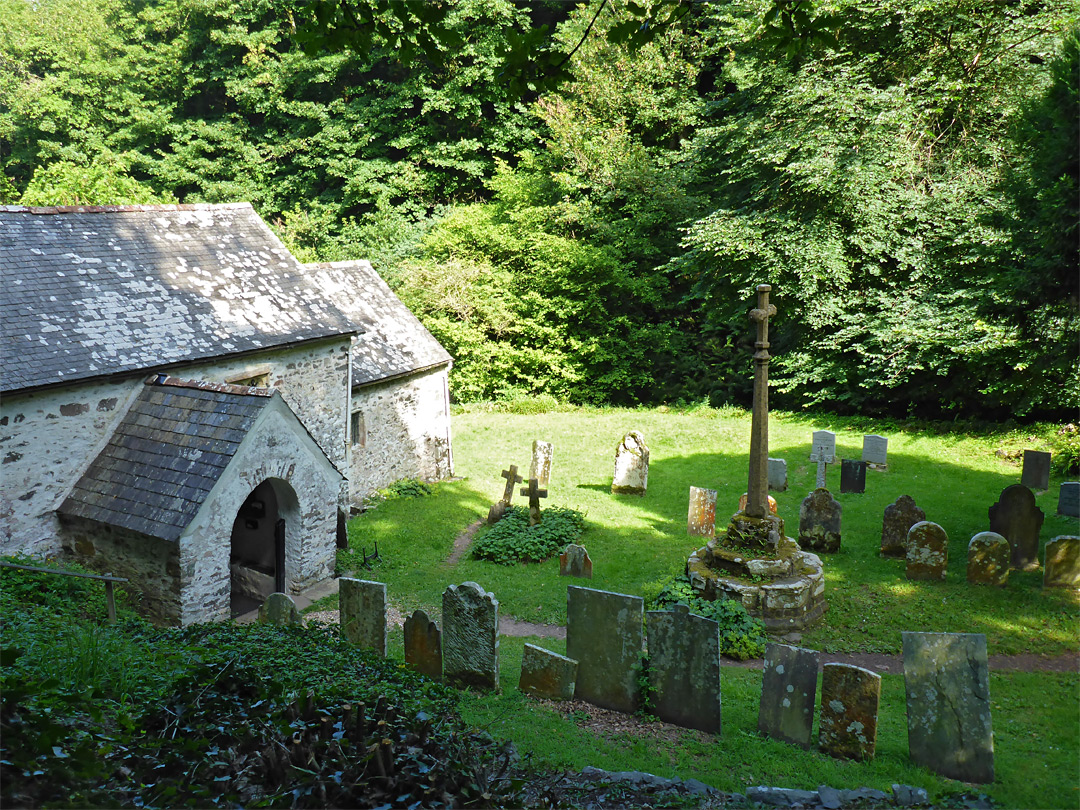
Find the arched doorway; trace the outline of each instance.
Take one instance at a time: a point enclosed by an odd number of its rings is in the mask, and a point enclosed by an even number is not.
[[[298,502],[292,487],[281,479],[272,478],[264,481],[250,492],[238,511],[232,527],[230,553],[231,613],[234,617],[256,609],[272,592],[287,592],[291,559],[286,559],[287,539],[290,532],[297,529]]]

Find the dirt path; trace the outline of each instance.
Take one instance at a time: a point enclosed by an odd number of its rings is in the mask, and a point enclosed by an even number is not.
[[[452,551],[447,559],[446,564],[451,565],[457,564],[468,550],[477,531],[483,524],[484,520],[478,520],[471,524],[462,532],[455,539]]]

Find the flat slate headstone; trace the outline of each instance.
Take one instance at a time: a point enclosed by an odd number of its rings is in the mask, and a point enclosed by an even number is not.
[[[637,676],[639,672],[643,638],[644,600],[638,597],[574,586],[568,586],[566,655],[579,662],[575,697],[601,707],[629,713],[636,711],[641,703]]]
[[[845,459],[841,459],[841,476],[840,493],[865,493],[867,462]]]
[[[803,500],[800,509],[798,542],[800,547],[818,552],[835,552],[839,550],[841,542],[841,528],[842,506],[826,488],[817,488]]]
[[[641,433],[637,431],[630,431],[624,437],[616,449],[614,472],[611,493],[643,496],[646,494],[649,468],[649,450]]]
[[[1059,489],[1059,495],[1057,507],[1057,514],[1072,517],[1080,517],[1080,482],[1063,482]]]
[[[272,593],[264,602],[259,610],[259,622],[281,627],[288,626],[302,626],[302,619],[294,601],[291,597],[283,593]]]
[[[1034,491],[1043,492],[1049,488],[1049,482],[1052,454],[1048,452],[1029,450],[1025,450],[1023,456],[1023,464],[1021,478],[1021,483]]]
[[[881,677],[876,673],[860,667],[836,663],[826,663],[822,670],[822,686],[819,722],[819,748],[829,755],[862,761],[872,760],[875,753],[877,724],[880,699]]]
[[[443,633],[442,638],[443,676],[448,685],[499,691],[499,659],[498,600],[474,581],[448,587],[443,594]]]
[[[812,448],[809,460],[815,462],[822,458],[828,464],[835,463],[835,457],[836,437],[834,432],[824,430],[813,432],[812,441]]]
[[[670,611],[649,611],[646,615],[646,628],[648,647],[648,676],[656,716],[666,722],[715,734],[721,731],[720,654],[719,626],[716,621],[689,613],[687,605],[679,603]]]
[[[422,610],[417,609],[404,623],[404,656],[406,664],[423,674],[435,680],[442,680],[442,660],[441,633],[436,623]]]
[[[537,479],[539,489],[548,489],[553,457],[553,444],[534,439],[533,445],[529,479]]]
[[[1044,562],[1044,587],[1058,587],[1073,588],[1080,587],[1080,537],[1062,535],[1054,538],[1046,544]]]
[[[768,489],[776,491],[786,491],[788,485],[786,460],[777,458],[768,458],[767,469],[768,473]]]
[[[763,682],[759,710],[758,729],[762,734],[807,748],[810,744],[815,705],[819,654],[812,650],[774,643],[768,643],[763,663]]]
[[[887,454],[888,438],[873,434],[864,435],[861,460],[868,463],[872,468],[881,469],[887,469]]]
[[[1010,545],[1004,537],[994,532],[982,532],[972,537],[968,546],[967,569],[967,579],[968,583],[1000,586],[1005,586],[1008,581],[1011,557]]]
[[[715,527],[715,515],[717,496],[717,491],[691,486],[689,492],[689,502],[687,532],[693,536],[714,537]]]
[[[927,581],[939,581],[945,579],[948,560],[948,540],[946,532],[940,525],[929,521],[918,522],[909,530],[907,539],[906,578],[910,580]]]
[[[559,556],[560,566],[560,576],[568,576],[591,579],[593,575],[593,567],[592,562],[585,547],[577,544],[569,544],[564,552]]]
[[[914,499],[908,495],[902,495],[892,504],[885,508],[883,518],[881,544],[881,556],[905,557],[907,552],[906,546],[907,534],[911,527],[917,523],[926,519],[924,511],[916,505]]]
[[[387,651],[386,584],[346,577],[340,577],[339,582],[339,607],[341,635],[348,641],[362,648],[373,650],[385,658]]]
[[[539,698],[555,700],[570,700],[574,698],[578,666],[578,662],[572,659],[530,644],[524,644],[521,673],[518,687],[521,691]]]
[[[909,751],[912,761],[946,777],[966,782],[987,783],[994,781],[993,743],[986,636],[981,634],[927,633],[903,632],[903,655],[908,727]]]
[[[1003,536],[1010,542],[1012,567],[1018,569],[1033,569],[1038,567],[1038,555],[1039,535],[1044,519],[1043,511],[1037,506],[1033,492],[1023,484],[1014,484],[1003,490],[997,503],[989,507],[988,513],[990,525],[990,530]]]

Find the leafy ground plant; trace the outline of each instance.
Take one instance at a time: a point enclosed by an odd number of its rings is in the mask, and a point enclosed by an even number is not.
[[[535,525],[529,526],[529,509],[522,507],[510,507],[502,519],[474,543],[474,556],[504,565],[520,562],[538,562],[548,559],[565,548],[569,544],[578,542],[584,530],[585,514],[573,509],[554,506],[543,510],[541,522]]]
[[[661,590],[654,602],[654,609],[669,608],[681,602],[689,606],[690,612],[718,622],[722,655],[738,660],[763,657],[767,637],[764,625],[761,621],[750,616],[742,605],[732,600],[720,600],[712,601],[701,598],[693,589],[687,576],[683,574],[674,578]]]

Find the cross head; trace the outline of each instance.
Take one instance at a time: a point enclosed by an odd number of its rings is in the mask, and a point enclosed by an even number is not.
[[[517,474],[518,469],[516,465],[510,465],[509,469],[502,471],[501,476],[507,479],[503,497],[505,503],[509,504],[513,494],[514,485],[523,481],[523,477]]]
[[[534,506],[539,509],[539,499],[548,497],[548,493],[547,489],[540,489],[538,479],[530,478],[528,487],[524,487],[520,490],[520,494],[529,497],[530,508]]]

